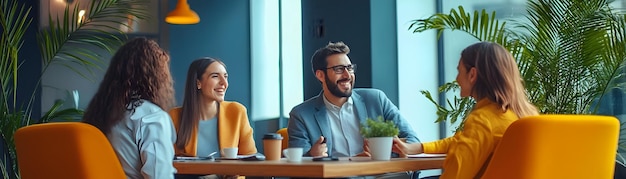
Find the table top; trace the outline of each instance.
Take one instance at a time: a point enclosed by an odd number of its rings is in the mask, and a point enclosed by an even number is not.
[[[287,162],[284,158],[278,161],[255,161],[225,160],[211,161],[195,160],[175,161],[174,165],[179,174],[209,174],[232,175],[255,176],[270,176],[293,177],[314,177],[318,178],[341,177],[352,176],[373,175],[394,172],[410,171],[441,168],[445,157],[411,158],[393,158],[388,161],[375,161],[370,159],[370,157],[348,157],[342,158],[338,161],[314,161],[309,157],[304,157],[302,162],[296,163]]]

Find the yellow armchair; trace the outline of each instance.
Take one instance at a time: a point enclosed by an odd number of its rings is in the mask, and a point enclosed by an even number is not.
[[[282,148],[283,150],[287,148],[288,148],[289,139],[288,136],[287,128],[282,128],[277,131],[278,135],[279,134],[283,137],[282,142]]]
[[[75,179],[121,179],[126,177],[121,165],[113,149],[108,140],[102,132],[92,125],[80,122],[58,122],[54,123],[37,124],[24,127],[17,130],[14,137],[19,168],[22,179],[40,179],[44,178]]]
[[[586,179],[591,178],[605,179],[613,178],[619,131],[619,122],[615,117],[588,115],[541,115],[519,119],[510,125],[495,150],[488,166],[483,175],[482,179],[499,179],[503,178],[512,179],[551,179],[564,178],[571,179],[582,178]]]

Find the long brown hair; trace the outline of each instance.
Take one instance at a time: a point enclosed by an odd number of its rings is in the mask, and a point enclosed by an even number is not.
[[[519,118],[538,114],[538,110],[533,104],[529,102],[518,67],[514,58],[506,49],[497,43],[485,42],[479,42],[465,48],[461,54],[461,60],[468,71],[472,68],[476,68],[477,76],[476,81],[471,92],[477,100],[486,98],[500,105],[503,112],[510,108]]]
[[[120,47],[112,58],[109,66],[97,92],[89,103],[82,121],[88,123],[100,129],[103,133],[108,134],[113,126],[123,119],[127,111],[132,112],[136,106],[130,104],[136,101],[147,100],[159,106],[164,110],[168,110],[174,103],[173,93],[174,95],[173,82],[170,72],[169,65],[170,57],[155,41],[144,38],[135,38],[130,40]]]
[[[197,81],[201,80],[206,70],[212,63],[217,62],[226,67],[226,65],[219,59],[209,57],[205,57],[196,60],[191,63],[188,70],[185,86],[184,96],[179,129],[177,135],[176,147],[182,149],[190,141],[192,129],[197,128],[199,122],[206,111],[205,100],[201,92],[197,87]]]

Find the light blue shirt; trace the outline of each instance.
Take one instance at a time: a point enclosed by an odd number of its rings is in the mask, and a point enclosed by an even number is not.
[[[158,106],[148,101],[144,100],[143,104],[135,108],[134,113],[128,111],[123,119],[113,126],[107,137],[115,151],[128,179],[151,179],[155,178],[162,179],[173,179],[176,170],[173,166],[174,151],[173,144],[176,139],[175,130],[169,115]]]
[[[220,157],[220,152],[218,140],[217,118],[215,117],[208,120],[200,120],[198,128],[197,149],[197,157],[205,157],[214,152],[218,152],[213,157]]]
[[[330,103],[324,96],[324,103],[326,107],[332,135],[333,148],[328,150],[330,151],[329,156],[346,157],[354,156],[363,152],[363,142],[364,140],[360,133],[360,126],[359,121],[356,117],[352,97],[348,98],[347,102],[340,107]]]

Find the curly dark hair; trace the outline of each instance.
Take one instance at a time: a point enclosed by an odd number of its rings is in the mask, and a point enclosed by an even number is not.
[[[170,72],[169,65],[170,57],[155,41],[144,38],[135,38],[130,40],[120,47],[113,57],[97,92],[92,99],[87,108],[83,118],[83,122],[89,123],[100,129],[103,133],[108,134],[113,126],[124,118],[125,112],[132,111],[144,100],[152,102],[167,111],[174,103],[174,96],[173,81]]]

